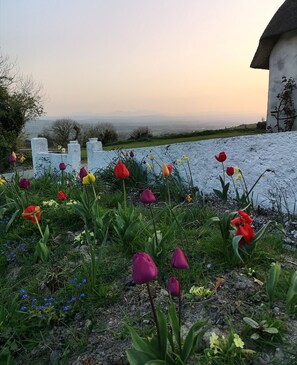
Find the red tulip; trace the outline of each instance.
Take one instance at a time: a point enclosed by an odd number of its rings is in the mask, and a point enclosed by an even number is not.
[[[40,217],[41,211],[39,206],[29,206],[23,211],[22,216],[25,220],[29,220],[30,221],[34,224],[36,224],[40,219]]]
[[[167,167],[169,171],[170,175],[171,173],[173,168],[172,164],[168,164]]]
[[[63,201],[67,199],[67,194],[66,194],[61,191],[60,191],[57,193],[59,200]]]
[[[88,175],[88,174],[87,170],[83,167],[80,169],[79,175],[81,180],[86,176]]]
[[[226,173],[228,176],[232,176],[234,173],[234,168],[231,166],[230,166],[226,168]]]
[[[227,158],[226,153],[224,152],[220,152],[219,155],[215,156],[216,160],[219,162],[224,162]]]
[[[186,258],[182,250],[178,247],[177,247],[172,254],[171,263],[172,268],[181,269],[187,269],[188,267],[188,263]]]
[[[235,236],[241,235],[242,239],[240,240],[239,245],[243,245],[245,243],[250,243],[255,234],[250,224],[252,222],[252,218],[245,212],[241,210],[238,211],[239,216],[232,220],[231,220],[230,224],[236,228]]]
[[[66,168],[66,164],[63,162],[62,161],[59,165],[59,169],[62,171],[64,171]]]
[[[156,279],[158,272],[157,268],[151,257],[146,253],[142,252],[141,252],[134,254],[133,258],[132,269],[132,276],[133,280],[136,284],[140,284],[147,283],[151,281]]]
[[[145,189],[141,194],[141,202],[144,204],[150,204],[155,203],[156,199],[154,195],[150,189]]]
[[[169,294],[173,297],[179,297],[181,295],[180,290],[180,284],[178,280],[174,277],[170,277],[167,283],[167,290]]]
[[[120,179],[124,179],[128,178],[130,174],[129,171],[125,165],[120,161],[119,161],[114,168],[114,173],[116,177]]]
[[[18,186],[22,189],[26,189],[30,186],[30,182],[29,180],[25,178],[21,178],[18,183]]]

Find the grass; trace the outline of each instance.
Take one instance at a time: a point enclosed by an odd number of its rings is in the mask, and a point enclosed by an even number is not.
[[[296,262],[297,254],[283,251],[280,231],[273,231],[263,237],[251,255],[245,255],[243,264],[234,256],[231,245],[231,238],[227,241],[222,239],[218,225],[210,222],[210,218],[222,214],[214,206],[196,201],[189,204],[180,200],[173,201],[173,207],[168,206],[157,192],[157,185],[152,183],[151,188],[158,198],[153,210],[159,234],[158,246],[155,250],[146,244],[155,237],[149,208],[139,203],[139,191],[147,185],[146,177],[141,175],[137,192],[128,181],[129,209],[120,208],[119,203],[123,206],[122,193],[110,171],[103,171],[96,179],[94,188],[101,198],[93,202],[93,190],[68,175],[72,185],[67,189],[68,199],[77,200],[82,207],[82,191],[86,193],[86,209],[82,211],[57,200],[57,191],[61,189],[60,178],[47,175],[31,182],[30,188],[25,192],[17,188],[14,179],[6,185],[0,186],[0,363],[9,365],[26,363],[44,364],[49,362],[50,351],[45,352],[41,350],[43,346],[59,354],[58,363],[67,364],[86,351],[90,336],[97,330],[100,341],[104,343],[108,337],[116,353],[121,351],[117,348],[128,339],[125,321],[138,328],[144,336],[153,332],[143,287],[131,285],[131,258],[134,253],[150,248],[158,269],[158,280],[153,284],[154,296],[163,304],[168,299],[160,294],[170,276],[177,275],[181,276],[183,292],[187,294],[192,285],[213,288],[218,276],[227,279],[213,301],[205,302],[205,310],[211,318],[214,307],[219,309],[216,315],[230,325],[221,326],[227,333],[238,332],[248,345],[250,332],[242,323],[242,317],[252,317],[259,322],[264,319],[280,329],[280,335],[273,337],[268,335],[251,344],[259,356],[263,347],[270,353],[276,346],[286,350],[282,341],[287,323],[297,317],[297,308],[293,306],[291,313],[287,312],[285,300],[293,270],[287,262]],[[33,255],[34,247],[39,238],[37,227],[21,217],[21,209],[8,231],[6,223],[25,197],[30,204],[40,205],[42,212],[40,224],[44,228],[47,223],[50,230],[49,246],[50,252],[48,262],[36,261]],[[275,305],[279,308],[281,315],[277,316],[270,306],[265,288],[269,268],[273,261],[282,261],[283,272],[275,294]],[[172,250],[177,246],[181,247],[189,261],[189,269],[179,273],[171,268],[170,259]],[[230,350],[219,358],[213,358],[214,362],[222,365],[248,364],[239,349],[237,358],[230,359]],[[240,277],[247,282],[255,292],[249,293],[249,286],[240,292],[233,289]],[[209,364],[209,359],[203,351],[196,354],[196,364]],[[189,313],[192,305],[196,305],[183,298],[185,313]],[[93,235],[82,234],[80,241],[74,239],[86,229],[85,221]],[[106,220],[102,223],[98,212],[106,213]],[[54,199],[57,204],[50,206],[42,203]],[[170,175],[169,188],[177,188]],[[115,327],[108,331],[108,324],[112,319]],[[13,202],[6,206],[7,197],[14,197]],[[19,249],[21,244],[26,244],[26,250]],[[254,278],[264,285],[252,283]],[[139,312],[147,322],[140,321]],[[228,307],[221,307],[222,303],[229,303]],[[230,295],[217,300],[219,295]],[[185,192],[182,182],[179,190]],[[92,205],[101,207],[94,211]],[[107,228],[108,234],[101,235]],[[285,253],[287,260],[281,258]],[[133,304],[137,310],[132,310]]]

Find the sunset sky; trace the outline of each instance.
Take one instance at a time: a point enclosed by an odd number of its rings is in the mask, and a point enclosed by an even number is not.
[[[42,84],[47,97],[45,108],[47,115],[68,115],[78,113],[126,113],[180,115],[195,115],[204,120],[226,120],[235,118],[241,122],[255,122],[266,116],[268,81],[268,71],[250,69],[249,65],[256,50],[260,36],[283,0],[218,0],[214,1],[186,0],[0,0],[0,47],[2,53],[17,61],[20,70]]]

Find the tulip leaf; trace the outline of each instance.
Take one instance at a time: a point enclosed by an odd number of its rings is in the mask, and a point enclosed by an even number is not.
[[[239,252],[239,243],[243,236],[241,235],[236,235],[238,236],[234,236],[232,240],[232,246],[235,254],[243,263],[243,260],[240,255]]]
[[[292,277],[289,289],[287,293],[286,301],[288,306],[290,305],[293,300],[296,295],[297,297],[297,271],[295,271],[292,276]]]
[[[19,214],[20,210],[16,210],[11,217],[8,223],[7,222],[6,231],[7,233],[11,225],[14,221],[15,220],[17,215]]]
[[[171,302],[168,307],[168,315],[170,324],[176,341],[177,342],[179,341],[180,331],[179,321],[177,315],[174,303],[172,302]]]
[[[281,272],[281,265],[277,262],[272,264],[270,269],[266,285],[266,289],[269,299],[270,303],[272,302],[274,295],[276,286],[279,280],[279,279]]]
[[[256,233],[251,242],[255,243],[256,242],[264,235],[266,231],[269,226],[269,225],[273,224],[277,224],[273,221],[269,220],[266,224],[262,226],[260,230]]]
[[[160,351],[161,352],[160,355],[161,359],[165,359],[167,351],[168,336],[167,325],[166,317],[162,311],[161,310],[157,310],[157,319],[159,327],[160,333],[160,342],[161,346]]]
[[[139,351],[134,348],[130,349],[126,352],[128,361],[130,365],[141,365],[145,364],[149,361],[152,360],[152,356],[149,354],[142,351]]]
[[[167,365],[167,362],[163,360],[151,360],[147,362],[146,361],[145,365]]]
[[[132,327],[128,326],[126,326],[131,336],[132,342],[132,344],[135,350],[141,352],[145,353],[151,356],[147,361],[153,358],[157,358],[158,357],[158,353],[156,350],[155,346],[148,341],[143,340]]]

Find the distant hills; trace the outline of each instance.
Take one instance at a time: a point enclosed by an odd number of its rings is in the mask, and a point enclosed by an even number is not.
[[[180,115],[176,116],[171,116],[158,114],[138,115],[133,113],[95,114],[80,113],[67,116],[50,116],[34,121],[27,122],[25,129],[25,134],[28,139],[36,137],[46,128],[50,128],[55,120],[67,118],[72,119],[82,124],[110,123],[113,124],[121,138],[125,138],[136,128],[142,126],[148,126],[154,135],[159,135],[171,133],[177,133],[197,131],[208,129],[212,129],[228,127],[238,125],[238,121],[229,122],[221,120],[219,121],[211,120],[207,122],[199,120],[198,116],[184,116]]]

